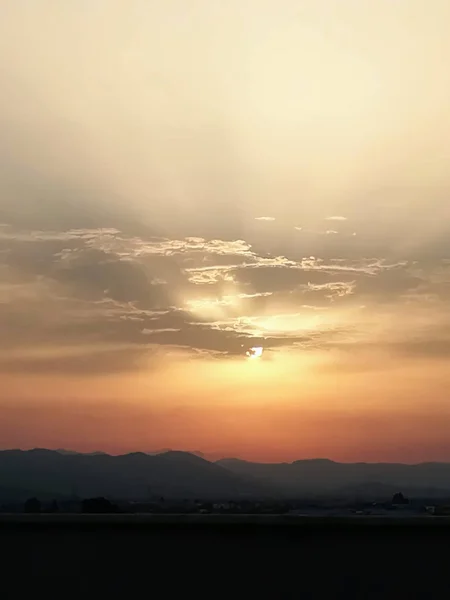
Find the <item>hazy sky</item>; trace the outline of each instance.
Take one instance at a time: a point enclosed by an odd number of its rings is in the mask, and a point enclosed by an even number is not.
[[[450,1],[436,0],[2,0],[0,8],[0,447],[53,447],[118,452],[172,448],[267,461],[323,456],[339,460],[450,460],[450,68]],[[263,358],[249,359],[245,351],[254,346],[264,346]]]

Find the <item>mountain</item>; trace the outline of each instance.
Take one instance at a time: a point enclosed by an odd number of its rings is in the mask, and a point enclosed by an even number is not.
[[[118,456],[113,456],[99,452],[87,454],[65,451],[36,449],[28,451],[14,450],[0,451],[0,501],[33,496],[57,498],[74,496],[83,497],[105,496],[109,498],[143,500],[152,497],[218,499],[233,499],[275,497],[294,498],[323,497],[344,498],[389,499],[398,490],[410,497],[450,497],[450,463],[425,463],[414,465],[379,463],[338,463],[327,459],[301,460],[290,463],[269,464],[248,462],[238,459],[222,459],[216,462],[209,461],[195,453],[169,450],[155,455],[139,452]]]
[[[75,451],[64,449],[58,449],[55,451],[61,454],[72,455],[76,455],[83,454],[91,456],[98,455],[102,455],[106,454],[106,453],[99,451],[97,451],[89,453],[83,453]]]
[[[152,455],[167,454],[165,453],[172,452],[176,452],[171,448],[163,448],[165,449],[161,449],[147,452],[147,454]],[[207,458],[204,453],[203,453],[199,451],[189,451],[185,453],[187,453],[199,456],[203,458]]]
[[[218,460],[217,464],[238,475],[251,478],[275,489],[284,495],[295,496],[318,495],[334,495],[343,496],[362,495],[379,497],[389,495],[394,490],[400,490],[410,495],[444,496],[450,493],[450,463],[424,463],[413,465],[389,463],[339,463],[326,459],[300,460],[289,463],[255,463],[233,458]]]
[[[255,483],[251,479],[231,472],[224,467],[188,453],[171,451],[154,456],[141,453],[136,453],[119,456],[112,456],[100,453],[82,454],[41,449],[28,450],[30,451],[12,450],[0,451],[0,484],[4,490],[25,489],[36,495],[49,493],[70,496],[75,494],[80,497],[106,496],[114,498],[143,499],[153,496],[159,496],[187,498],[238,498],[244,496],[262,495],[263,485]]]

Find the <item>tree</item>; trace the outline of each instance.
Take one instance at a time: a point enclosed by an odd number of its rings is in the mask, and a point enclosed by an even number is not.
[[[401,505],[408,504],[409,502],[409,500],[405,498],[401,492],[394,494],[392,501],[392,504],[395,505]]]
[[[117,506],[112,503],[107,499],[103,497],[96,497],[98,498],[83,499],[81,508],[83,513],[98,514],[110,513],[114,513],[118,512]]]
[[[41,511],[41,504],[39,500],[34,497],[32,498],[27,499],[24,505],[24,512],[27,513],[40,513]]]

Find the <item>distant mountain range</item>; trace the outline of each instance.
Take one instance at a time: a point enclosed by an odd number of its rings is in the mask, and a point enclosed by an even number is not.
[[[69,451],[38,449],[25,451],[19,450],[10,450],[0,451],[0,494],[11,496],[7,490],[26,490],[27,494],[58,497],[65,496],[89,497],[104,496],[119,499],[134,499],[139,500],[162,496],[176,498],[238,498],[266,494],[264,484],[252,481],[250,477],[240,476],[221,466],[190,453],[171,451],[156,455],[137,453],[115,456],[102,453],[83,454]]]
[[[110,498],[142,500],[162,496],[168,498],[204,499],[283,498],[305,498],[316,497],[389,499],[393,493],[400,491],[411,497],[450,497],[450,463],[425,463],[414,465],[379,463],[338,463],[327,459],[301,460],[290,463],[268,464],[249,462],[237,459],[227,459],[211,462],[194,453],[168,451],[157,454],[135,453],[118,456],[113,456],[100,452],[85,454],[64,450],[35,449],[26,451],[18,450],[0,450],[0,501],[20,500],[35,495],[43,498],[82,497],[106,496]]]
[[[424,463],[413,465],[390,463],[340,463],[325,459],[300,460],[289,463],[268,464],[248,462],[240,459],[222,459],[215,463],[238,475],[251,478],[280,491],[283,495],[294,496],[326,496],[333,495],[338,497],[363,496],[376,499],[385,498],[396,492],[401,491],[411,496],[450,496],[450,463]]]

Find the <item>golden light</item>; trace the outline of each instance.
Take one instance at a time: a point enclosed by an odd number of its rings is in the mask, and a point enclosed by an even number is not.
[[[247,356],[252,359],[259,358],[262,356],[263,352],[263,347],[251,347],[246,353]]]

